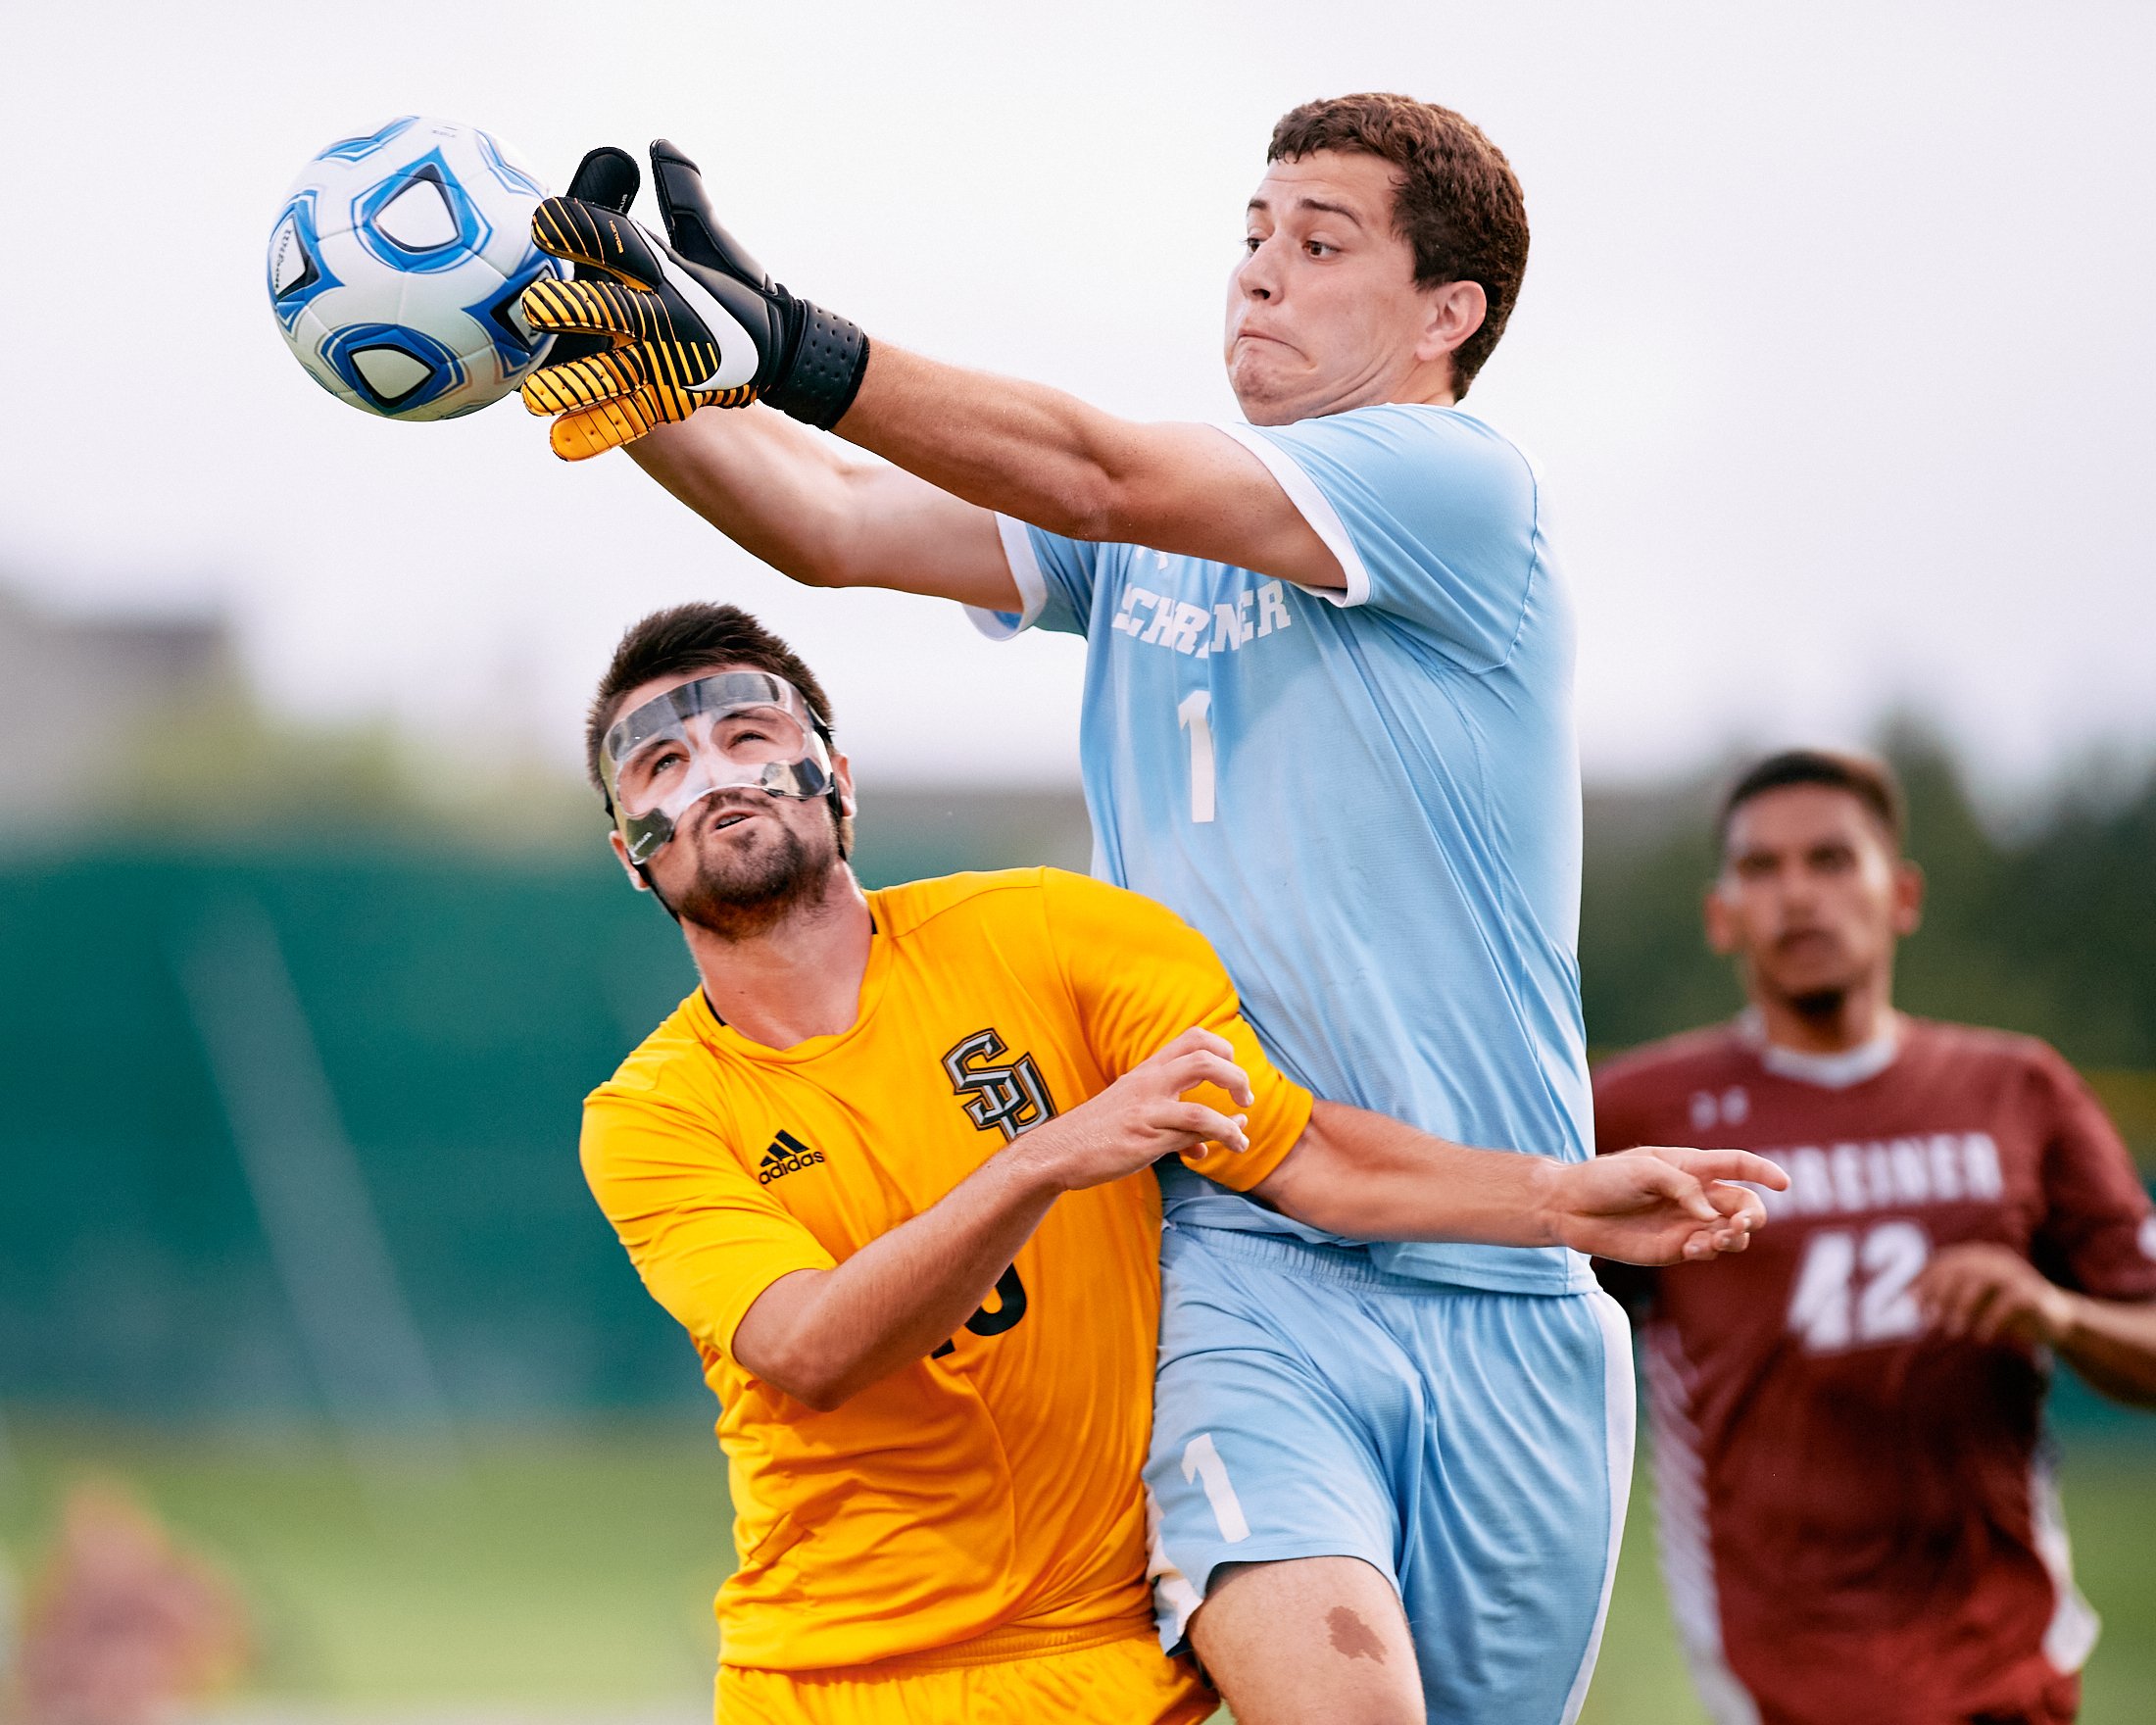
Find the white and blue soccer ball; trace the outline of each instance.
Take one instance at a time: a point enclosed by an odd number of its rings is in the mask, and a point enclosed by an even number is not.
[[[531,243],[531,218],[547,187],[492,135],[474,127],[422,117],[404,117],[370,133],[334,142],[308,163],[287,194],[268,246],[268,288],[281,331],[303,367],[330,394],[368,413],[404,420],[439,419],[473,412],[509,394],[544,358],[552,338],[532,331],[520,309],[521,292],[535,281],[564,273],[562,266]]]

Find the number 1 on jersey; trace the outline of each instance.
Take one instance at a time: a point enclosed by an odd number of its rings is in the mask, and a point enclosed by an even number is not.
[[[1210,692],[1199,689],[1186,696],[1177,709],[1179,723],[1189,733],[1191,753],[1191,817],[1195,824],[1214,821],[1216,769],[1214,743],[1209,721]]]

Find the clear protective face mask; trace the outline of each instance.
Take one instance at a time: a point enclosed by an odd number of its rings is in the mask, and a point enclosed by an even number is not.
[[[727,788],[759,790],[772,796],[811,800],[829,795],[836,783],[827,745],[799,690],[784,679],[762,671],[738,670],[717,673],[673,688],[620,716],[606,733],[601,752],[602,773],[631,863],[642,864],[669,840],[693,804]]]

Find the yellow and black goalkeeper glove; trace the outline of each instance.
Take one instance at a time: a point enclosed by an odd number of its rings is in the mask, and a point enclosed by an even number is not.
[[[678,421],[702,406],[737,407],[759,400],[822,428],[833,426],[852,404],[867,362],[868,340],[858,326],[779,288],[711,216],[696,165],[663,139],[650,146],[655,183],[670,245],[625,216],[627,199],[571,196],[547,199],[534,214],[534,239],[541,249],[576,265],[576,280],[539,282],[523,294],[523,313],[534,328],[573,340],[598,339],[597,349],[563,352],[524,381],[521,397],[534,414],[557,415],[551,445],[563,458],[577,461],[633,440],[660,423]],[[594,151],[570,187],[618,193],[623,165],[633,199],[635,166],[618,151]],[[585,174],[602,157],[609,160],[606,173]]]
[[[565,195],[568,199],[624,217],[633,203],[640,184],[640,172],[634,157],[619,149],[605,145],[587,153],[578,166]],[[586,358],[614,346],[612,335],[582,334],[556,334],[548,355],[551,365]],[[571,271],[574,279],[607,279],[581,264]]]

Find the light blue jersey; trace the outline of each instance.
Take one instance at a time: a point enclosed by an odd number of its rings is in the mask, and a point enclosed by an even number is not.
[[[1079,542],[1004,519],[1003,539],[1027,609],[1022,616],[975,616],[992,634],[1037,624],[1089,638],[1082,758],[1099,875],[1162,901],[1211,938],[1239,988],[1245,1011],[1279,1065],[1320,1096],[1383,1111],[1453,1140],[1580,1159],[1591,1154],[1591,1109],[1577,974],[1580,797],[1572,710],[1573,610],[1546,542],[1537,470],[1517,448],[1479,419],[1455,409],[1387,404],[1275,428],[1227,427],[1264,462],[1347,572],[1346,592],[1322,595],[1222,564],[1127,545]],[[1584,1258],[1565,1250],[1383,1243],[1369,1248],[1373,1266],[1392,1275],[1509,1292],[1565,1293],[1591,1286]],[[1162,1167],[1167,1217],[1177,1225],[1326,1238],[1184,1170]]]

